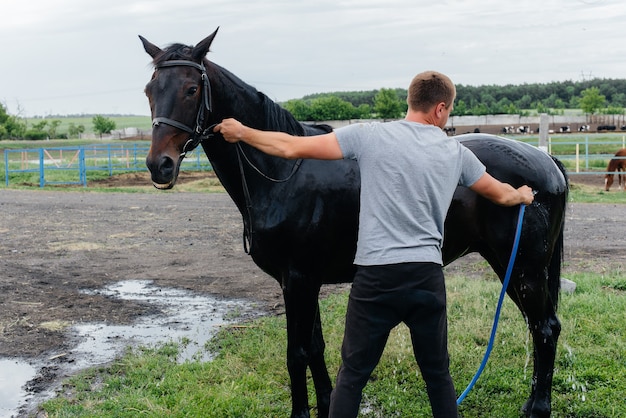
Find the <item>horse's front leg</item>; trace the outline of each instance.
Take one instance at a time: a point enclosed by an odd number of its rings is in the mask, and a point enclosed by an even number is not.
[[[307,366],[310,366],[316,389],[318,406],[318,417],[327,417],[332,387],[324,359],[324,345],[319,314],[318,299],[320,284],[311,278],[292,272],[283,279],[283,294],[285,302],[287,326],[287,366],[291,382],[292,404],[292,412],[291,417],[305,418],[310,416],[308,401],[308,397],[306,373]]]
[[[325,341],[324,341],[320,315],[319,310],[319,306],[316,302],[316,316],[313,328],[313,332],[311,344],[311,352],[309,365],[314,383],[315,387],[318,412],[318,418],[328,418],[330,402],[330,397],[332,390],[332,383],[328,371],[324,356],[325,352]]]

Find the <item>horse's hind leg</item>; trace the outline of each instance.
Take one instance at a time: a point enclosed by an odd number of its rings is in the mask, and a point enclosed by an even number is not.
[[[556,312],[558,292],[559,274],[545,267],[538,261],[518,257],[515,264],[520,267],[513,269],[510,283],[507,292],[524,316],[531,334],[533,343],[533,373],[530,396],[522,408],[524,414],[532,418],[549,417],[551,413],[551,393],[553,374],[557,343],[561,328]],[[504,270],[501,263],[490,263],[501,279],[504,279]],[[553,257],[560,259],[560,254]],[[489,259],[488,254],[485,258]]]
[[[522,409],[526,416],[533,417],[549,417],[551,413],[551,394],[553,375],[557,344],[561,329],[556,313],[560,283],[560,264],[561,256],[560,251],[557,247],[549,266],[545,266],[545,256],[532,259],[532,257],[519,257],[516,263],[519,267],[514,269],[508,293],[521,311],[526,320],[533,342],[533,372],[531,394]]]
[[[517,302],[526,318],[533,342],[533,374],[531,394],[522,409],[527,416],[534,417],[549,417],[551,412],[551,394],[553,375],[557,344],[561,326],[555,311],[555,305],[544,289],[533,289],[530,285],[522,283],[513,290],[521,297]]]

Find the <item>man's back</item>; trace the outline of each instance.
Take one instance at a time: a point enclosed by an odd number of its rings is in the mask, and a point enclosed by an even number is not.
[[[439,127],[406,121],[355,125],[336,130],[336,135],[345,158],[353,158],[358,160],[361,176],[361,207],[359,233],[359,241],[355,263],[361,265],[375,265],[405,262],[433,262],[441,264],[441,250],[444,220],[455,189],[458,184],[471,185],[484,173],[484,166],[466,149],[455,140],[446,136]]]

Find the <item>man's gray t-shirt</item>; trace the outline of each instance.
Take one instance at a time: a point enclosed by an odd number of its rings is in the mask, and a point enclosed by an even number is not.
[[[485,167],[474,154],[453,138],[448,137],[439,127],[401,120],[392,122],[380,123],[354,124],[334,130],[344,158],[357,160],[360,168],[361,184],[359,226],[357,250],[354,262],[358,265],[379,265],[409,262],[431,262],[443,264],[441,251],[445,218],[457,185],[470,187],[484,174]]]

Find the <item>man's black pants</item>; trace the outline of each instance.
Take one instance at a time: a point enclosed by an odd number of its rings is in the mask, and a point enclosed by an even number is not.
[[[331,398],[330,418],[357,417],[363,389],[382,354],[391,330],[401,322],[405,323],[410,331],[415,357],[425,382],[434,417],[457,417],[456,393],[449,372],[449,358],[447,344],[447,321],[445,283],[442,267],[434,263],[404,263],[382,266],[359,266],[351,289],[346,317],[345,333],[342,348],[342,362]]]

